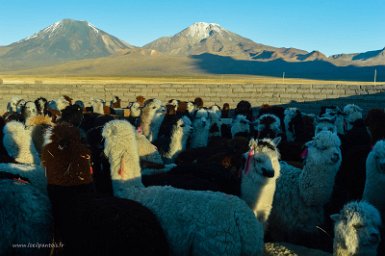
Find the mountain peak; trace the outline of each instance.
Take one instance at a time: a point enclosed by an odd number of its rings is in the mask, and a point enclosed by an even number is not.
[[[190,37],[195,39],[198,40],[202,40],[209,37],[211,34],[212,36],[213,31],[218,32],[222,31],[224,29],[218,24],[214,23],[200,22],[196,22],[181,32],[180,34],[184,34],[184,36]]]

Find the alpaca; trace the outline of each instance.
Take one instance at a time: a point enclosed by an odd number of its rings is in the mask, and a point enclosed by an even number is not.
[[[143,135],[147,137],[147,138],[151,138],[151,124],[153,121],[156,111],[160,108],[162,104],[160,100],[156,99],[151,99],[146,101],[144,106],[142,109],[142,111],[140,119],[140,125]]]
[[[284,125],[285,129],[286,137],[287,142],[294,142],[296,138],[296,132],[293,128],[291,124],[292,120],[296,117],[301,115],[301,113],[298,108],[286,108],[284,112]]]
[[[17,104],[20,100],[20,98],[18,97],[12,97],[10,101],[7,104],[7,110],[9,113],[13,113],[17,112]]]
[[[110,254],[115,255],[123,253],[138,255],[168,255],[168,246],[162,229],[155,217],[148,209],[133,201],[116,198],[109,196],[103,196],[94,192],[92,174],[90,152],[86,145],[81,143],[79,129],[69,124],[63,123],[55,126],[50,132],[47,143],[42,154],[42,161],[47,173],[49,197],[52,203],[56,229],[55,240],[62,241],[65,246],[63,250],[65,255],[76,255],[80,254],[89,255]]]
[[[243,201],[235,197],[216,192],[192,191],[177,189],[170,187],[160,187],[156,186],[144,188],[140,180],[140,172],[138,148],[133,127],[127,122],[115,120],[106,124],[103,130],[103,135],[105,139],[105,153],[109,159],[111,167],[111,176],[115,196],[135,200],[152,210],[157,217],[166,234],[172,255],[263,255],[263,227],[249,208]]]
[[[231,128],[231,132],[232,138],[236,138],[234,137],[239,136],[249,137],[250,131],[250,122],[246,117],[245,115],[238,114],[232,121]]]
[[[47,115],[48,111],[47,113],[48,102],[47,99],[43,97],[40,97],[38,98],[34,101],[37,109],[37,114],[40,115]]]
[[[383,221],[385,221],[385,201],[382,192],[385,185],[385,140],[379,140],[375,145],[372,150],[369,154],[366,161],[366,179],[365,186],[363,194],[363,199],[374,205],[382,214]]]
[[[351,256],[356,255],[377,256],[377,249],[380,242],[380,233],[381,219],[379,211],[373,206],[371,204],[364,201],[354,201],[345,205],[339,213],[331,215],[331,218],[335,221],[334,230],[334,236],[333,255],[338,256]]]
[[[195,112],[195,116],[192,122],[193,131],[192,132],[190,140],[190,148],[206,147],[208,143],[209,137],[209,132],[211,124],[211,122],[209,118],[209,114],[207,110],[203,108],[201,108]]]
[[[281,161],[281,175],[278,179],[273,204],[273,208],[269,220],[269,229],[271,237],[276,241],[285,241],[297,243],[310,243],[314,242],[312,238],[317,236],[317,226],[324,224],[324,206],[330,199],[333,189],[335,177],[339,169],[341,162],[340,140],[336,134],[328,131],[323,131],[315,136],[313,140],[307,143],[308,151],[303,170],[291,166]]]
[[[177,111],[179,103],[179,100],[175,99],[172,99],[168,101],[167,105],[169,105],[173,106],[175,111]]]
[[[128,121],[135,127],[139,127],[140,123],[141,107],[140,103],[136,102],[130,102],[127,107],[130,111],[130,116],[129,114]]]
[[[272,140],[268,139],[250,140],[250,150],[247,154],[247,160],[244,174],[242,174],[241,187],[241,198],[246,201],[246,202],[254,212],[260,222],[266,227],[272,208],[273,200],[276,188],[276,181],[280,175],[279,153],[277,147],[282,138],[278,137]],[[250,170],[251,174],[248,176],[248,169],[251,164],[254,170]],[[271,163],[270,172],[266,165],[269,161]],[[266,163],[263,166],[262,163]]]
[[[58,98],[58,99],[50,101],[48,104],[48,108],[55,110],[60,112],[61,111],[67,107],[67,106],[71,105],[71,101],[72,99],[67,96],[62,96]]]
[[[176,123],[174,124],[172,129],[170,138],[170,142],[167,149],[163,155],[163,157],[164,157],[170,161],[174,161],[177,156],[186,149],[187,145],[187,141],[190,135],[191,135],[192,129],[191,122],[189,118],[185,116],[181,117],[183,118],[178,119]]]
[[[27,120],[29,118],[37,115],[37,109],[36,104],[32,101],[27,101],[23,107],[22,110],[22,114],[24,118],[24,120]]]
[[[151,130],[151,142],[153,142],[157,140],[158,138],[160,128],[163,121],[165,117],[166,113],[166,107],[162,106],[156,111],[153,121],[152,121],[150,126]]]
[[[337,106],[325,106],[321,107],[320,117],[331,119],[335,119],[334,123],[336,126],[337,133],[342,135],[345,134],[345,116],[346,114]]]
[[[105,100],[101,99],[91,99],[90,104],[93,110],[91,111],[94,113],[103,114],[105,113],[104,109],[105,105]]]
[[[20,114],[22,114],[22,110],[26,103],[27,102],[23,99],[21,99],[17,102],[16,107],[16,112]]]
[[[0,178],[0,215],[2,219],[2,226],[0,229],[0,255],[40,255],[48,252],[45,250],[38,250],[31,248],[13,248],[12,244],[45,243],[51,242],[51,225],[52,221],[51,212],[51,206],[47,196],[47,184],[44,171],[39,164],[39,158],[33,145],[31,135],[29,130],[25,129],[24,125],[19,122],[13,121],[6,124],[4,128],[4,146],[10,156],[14,158],[17,163],[4,164],[0,164],[0,171],[8,174],[8,178],[11,174],[21,177],[16,179]]]
[[[335,124],[335,120],[337,120],[333,117],[334,118],[328,117],[319,117],[318,119],[317,117],[315,128],[315,135],[316,135],[322,131],[329,131],[333,133],[337,133],[337,127]]]
[[[256,132],[256,137],[259,138],[270,138],[272,139],[277,137],[281,135],[282,134],[281,123],[280,119],[276,116],[273,114],[264,114],[260,116],[259,116],[257,120],[253,122]]]
[[[345,122],[346,128],[345,126],[345,131],[348,131],[352,129],[353,125],[354,122],[359,119],[362,119],[363,117],[362,111],[363,111],[360,107],[354,104],[348,104],[343,108],[343,112],[345,115]]]
[[[27,128],[31,131],[32,140],[35,147],[39,155],[41,154],[42,149],[44,145],[44,135],[48,128],[52,127],[55,124],[51,121],[50,117],[41,115],[37,115],[28,119],[25,124]]]
[[[113,108],[121,108],[121,100],[118,96],[114,96],[112,100],[110,102],[110,107]]]
[[[211,126],[209,132],[209,138],[218,137],[222,137],[222,122],[221,118],[222,114],[221,108],[217,105],[212,105],[208,110],[209,115],[211,122]]]

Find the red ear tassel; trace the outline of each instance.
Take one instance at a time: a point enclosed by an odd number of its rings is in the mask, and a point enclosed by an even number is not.
[[[245,174],[248,174],[250,168],[250,164],[252,156],[256,153],[254,153],[254,149],[252,146],[249,151],[247,161],[246,160]]]
[[[125,169],[125,165],[124,160],[122,155],[120,167],[118,171],[119,176],[123,178],[123,173]]]
[[[308,148],[306,147],[302,152],[300,155],[301,159],[306,159],[306,158],[308,154]]]

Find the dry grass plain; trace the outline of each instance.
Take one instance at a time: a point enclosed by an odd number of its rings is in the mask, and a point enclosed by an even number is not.
[[[239,75],[218,75],[196,76],[148,76],[144,77],[126,76],[75,76],[42,76],[20,75],[0,75],[3,84],[171,84],[250,84],[280,84],[284,85],[297,84],[332,84],[361,85],[373,85],[373,82],[332,81],[324,80],[297,79],[289,78],[285,79],[272,77]],[[379,85],[384,83],[375,83]]]

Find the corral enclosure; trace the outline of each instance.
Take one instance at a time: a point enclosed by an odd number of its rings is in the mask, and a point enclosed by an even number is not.
[[[34,84],[4,84],[0,85],[0,108],[5,112],[7,103],[12,97],[17,96],[29,100],[34,100],[39,97],[46,97],[48,100],[56,98],[62,95],[67,95],[71,97],[75,100],[83,100],[86,104],[92,98],[101,98],[106,100],[107,104],[115,96],[119,96],[122,100],[122,107],[125,107],[129,101],[135,101],[136,96],[141,95],[147,99],[152,98],[158,98],[164,102],[172,98],[192,101],[196,97],[202,97],[206,106],[217,104],[221,106],[226,102],[229,103],[231,108],[235,108],[236,104],[241,100],[249,100],[253,107],[258,107],[264,104],[290,106],[299,107],[302,111],[312,113],[318,113],[321,105],[332,105],[343,106],[349,103],[353,103],[359,105],[365,110],[373,108],[385,108],[385,84],[362,85],[332,84],[196,84],[192,83],[180,84],[174,83],[164,84],[58,84]]]

